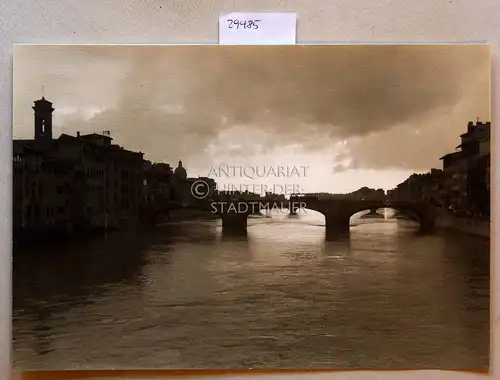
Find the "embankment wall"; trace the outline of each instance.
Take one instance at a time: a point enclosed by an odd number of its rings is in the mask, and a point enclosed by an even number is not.
[[[437,209],[436,224],[436,229],[446,229],[453,230],[477,236],[488,238],[490,237],[490,221],[488,220],[465,216],[458,216],[444,209]]]

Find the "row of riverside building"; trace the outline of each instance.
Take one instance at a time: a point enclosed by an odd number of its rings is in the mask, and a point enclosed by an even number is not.
[[[14,234],[25,235],[46,234],[48,230],[57,232],[92,229],[110,229],[137,224],[146,205],[155,202],[166,200],[188,201],[191,197],[191,184],[199,178],[188,178],[181,161],[174,172],[168,164],[160,163],[152,163],[144,159],[144,153],[131,151],[113,143],[109,132],[71,135],[62,134],[55,140],[52,135],[52,114],[54,110],[52,103],[43,98],[34,102],[34,139],[13,140],[13,214]],[[205,178],[206,183],[214,180]]]
[[[483,123],[478,120],[474,125],[473,121],[468,123],[466,132],[460,135],[461,143],[456,147],[456,151],[445,155],[440,158],[443,163],[442,169],[433,169],[429,172],[424,174],[414,174],[394,189],[388,191],[388,199],[398,201],[427,202],[449,210],[457,214],[486,217],[490,215],[490,146],[491,126],[490,122]]]

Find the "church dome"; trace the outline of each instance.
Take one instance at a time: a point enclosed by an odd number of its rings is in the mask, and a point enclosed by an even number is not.
[[[174,177],[178,179],[184,180],[187,178],[187,174],[186,170],[182,165],[182,161],[179,161],[178,166],[174,171]]]

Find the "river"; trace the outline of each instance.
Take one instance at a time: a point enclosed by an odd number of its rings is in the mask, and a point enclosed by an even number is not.
[[[13,361],[14,369],[151,368],[287,368],[386,369],[487,369],[489,360],[489,240],[458,234],[419,234],[417,224],[406,220],[353,218],[350,240],[325,242],[323,215],[311,212],[294,217],[279,213],[267,218],[249,220],[248,238],[229,238],[222,235],[220,221],[179,222],[155,228],[147,233],[113,234],[54,247],[27,249],[14,253]]]

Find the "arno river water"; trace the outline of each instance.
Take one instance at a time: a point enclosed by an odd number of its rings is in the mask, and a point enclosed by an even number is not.
[[[487,369],[489,353],[489,241],[462,235],[420,235],[416,224],[402,220],[353,219],[350,241],[325,242],[324,219],[320,214],[310,213],[295,218],[281,214],[249,221],[248,239],[222,238],[220,221],[175,222],[141,234],[114,234],[60,247],[16,252],[14,261],[13,360],[16,369],[113,368],[289,368],[293,367],[336,368],[414,368]]]

